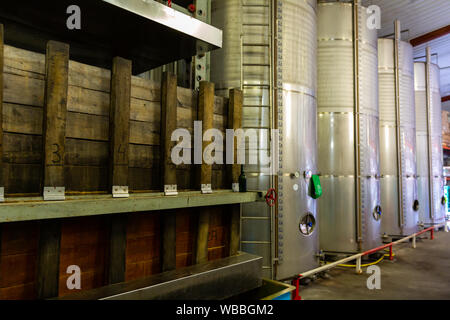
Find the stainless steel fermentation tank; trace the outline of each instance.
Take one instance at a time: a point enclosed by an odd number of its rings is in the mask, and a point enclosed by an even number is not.
[[[377,29],[370,30],[367,26],[368,11],[356,1],[354,3],[332,2],[318,4],[318,159],[324,195],[319,201],[320,246],[325,252],[344,253],[351,253],[374,248],[381,244],[380,228],[381,224],[379,156],[379,130],[377,48]]]
[[[284,279],[318,266],[318,230],[316,210],[316,201],[310,195],[311,174],[317,172],[316,163],[317,156],[316,107],[316,0],[212,0],[212,24],[224,31],[223,49],[214,51],[211,56],[211,79],[215,84],[219,94],[226,95],[230,88],[241,87],[244,93],[243,128],[257,130],[259,137],[258,144],[247,146],[247,152],[259,155],[257,159],[262,159],[262,154],[270,152],[279,156],[280,169],[277,175],[271,175],[268,164],[245,165],[248,189],[265,191],[273,187],[277,189],[278,195],[277,206],[270,208],[263,202],[244,205],[242,210],[241,229],[241,250],[263,256],[266,277]],[[279,130],[279,144],[271,151],[269,145],[271,127]]]
[[[414,83],[414,71],[413,48],[409,43],[400,41],[400,23],[396,20],[395,27],[395,39],[378,39],[379,75],[380,139],[381,202],[383,210],[382,219],[382,233],[386,236],[405,236],[417,232],[418,226],[418,212],[420,203],[417,196],[416,167],[416,141],[415,118]]]
[[[445,222],[445,208],[444,187],[443,164],[441,108],[440,84],[439,67],[431,62],[431,56],[429,48],[427,48],[427,62],[414,62],[415,81],[416,121],[416,127],[417,153],[418,193],[420,205],[419,214],[420,223],[427,225],[439,224]]]

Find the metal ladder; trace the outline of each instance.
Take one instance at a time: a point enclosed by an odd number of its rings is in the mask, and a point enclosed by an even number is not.
[[[243,129],[267,129],[268,147],[268,153],[270,150],[270,132],[273,117],[272,98],[273,93],[272,80],[272,1],[260,0],[258,4],[246,4],[246,0],[241,0],[243,19],[241,39],[241,89],[244,95],[243,112],[248,108],[260,108],[259,117],[254,125],[249,126],[245,124],[245,119],[243,116]],[[265,206],[264,214],[260,214],[259,209],[257,215],[251,212],[250,208],[246,206],[242,206],[241,217],[241,236],[240,247],[241,251],[252,253],[263,256],[263,273],[268,277],[273,278],[272,258],[274,249],[272,245],[273,241],[273,225],[274,209],[263,203],[259,203],[258,206]],[[261,170],[244,171],[247,178],[259,180],[258,185],[259,189],[264,192],[273,187],[273,180],[269,173],[262,173]],[[261,12],[269,14],[267,18],[268,24],[252,23],[246,22],[245,16],[250,8],[261,8]],[[252,63],[246,56],[246,51],[256,47],[261,48],[264,53],[264,57],[268,57],[268,63]],[[267,41],[257,42],[252,42],[248,36],[249,29],[261,27],[261,35],[268,35]],[[256,79],[253,81],[248,78],[249,71],[253,68],[259,68],[263,75],[267,75],[268,79]],[[263,112],[263,108],[267,108],[269,119],[268,123],[264,123]],[[261,141],[258,145],[258,159],[261,148]],[[253,102],[259,98],[259,102],[256,106]],[[268,103],[264,104],[264,98],[267,92],[266,98]],[[263,184],[260,182],[268,180]],[[261,232],[263,228],[265,231]]]

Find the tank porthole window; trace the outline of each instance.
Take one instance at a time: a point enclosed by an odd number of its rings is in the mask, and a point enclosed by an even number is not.
[[[373,216],[376,221],[379,221],[381,218],[382,213],[382,209],[381,206],[377,205],[374,210],[373,212]]]
[[[299,227],[299,229],[302,234],[307,236],[312,234],[314,232],[316,224],[316,220],[313,214],[311,213],[306,213],[308,214],[304,215],[300,222]]]
[[[418,211],[420,208],[420,204],[418,200],[415,200],[413,204],[413,209],[414,211]]]

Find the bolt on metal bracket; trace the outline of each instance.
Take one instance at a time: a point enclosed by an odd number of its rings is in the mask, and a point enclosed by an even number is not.
[[[129,196],[129,190],[128,186],[113,186],[112,191],[113,198],[128,198]]]
[[[43,195],[44,201],[61,201],[65,200],[65,187],[44,187],[44,190]]]
[[[176,184],[174,185],[164,185],[164,195],[167,196],[173,196],[178,195],[177,189],[177,185]]]
[[[208,194],[212,193],[212,189],[211,184],[201,184],[201,193],[204,194]]]

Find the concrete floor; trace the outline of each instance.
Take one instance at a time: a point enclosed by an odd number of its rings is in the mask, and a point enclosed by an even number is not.
[[[355,274],[354,268],[336,268],[328,271],[329,279],[319,278],[306,286],[301,286],[300,293],[303,300],[342,300],[367,300],[375,299],[390,300],[437,299],[450,300],[450,233],[440,232],[435,233],[435,240],[429,240],[429,233],[422,235],[422,239],[417,241],[417,249],[412,249],[410,243],[405,243],[394,247],[395,259],[391,262],[387,258],[377,265],[381,268],[381,290],[368,290],[367,281],[370,275],[366,273],[367,268],[363,268],[363,274],[359,275]]]

